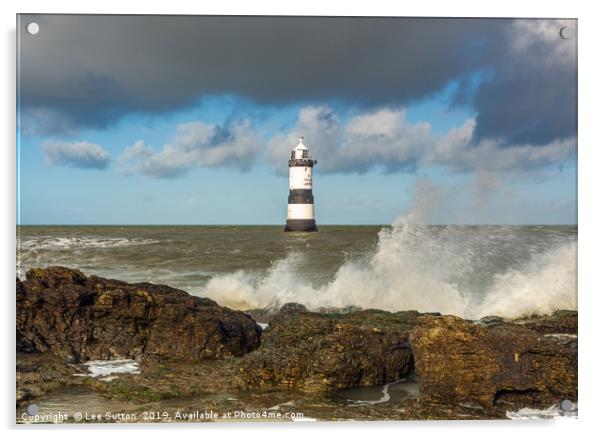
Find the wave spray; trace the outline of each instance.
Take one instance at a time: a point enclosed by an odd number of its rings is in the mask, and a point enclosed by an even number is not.
[[[393,311],[412,310],[457,315],[466,318],[476,318],[493,314],[506,317],[514,317],[535,313],[549,313],[557,309],[577,309],[576,268],[576,239],[559,239],[542,247],[541,242],[525,240],[515,227],[429,226],[410,223],[408,215],[397,219],[391,227],[383,228],[379,233],[376,248],[361,257],[348,260],[339,267],[332,280],[323,285],[313,285],[300,270],[305,255],[296,251],[277,261],[263,274],[242,271],[213,277],[199,293],[212,298],[225,305],[240,309],[263,307],[277,307],[288,302],[298,302],[311,308],[355,306]],[[528,256],[516,261],[502,251],[502,246],[518,246]]]

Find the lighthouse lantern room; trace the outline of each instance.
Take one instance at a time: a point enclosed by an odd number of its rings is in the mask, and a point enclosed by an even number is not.
[[[289,162],[289,184],[288,213],[285,231],[317,231],[314,215],[314,200],[312,190],[312,178],[313,166],[318,162],[311,158],[307,147],[303,142],[303,137],[300,137],[298,145],[292,150]]]

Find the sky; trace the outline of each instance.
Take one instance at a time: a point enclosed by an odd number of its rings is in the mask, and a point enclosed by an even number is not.
[[[286,219],[288,156],[301,135],[318,163],[314,169],[315,220],[318,224],[387,224],[431,200],[421,211],[420,221],[445,224],[576,224],[577,90],[577,20],[310,17],[128,16],[20,15],[18,26],[18,224],[283,224]],[[24,29],[29,22],[39,23],[40,33],[31,36]]]

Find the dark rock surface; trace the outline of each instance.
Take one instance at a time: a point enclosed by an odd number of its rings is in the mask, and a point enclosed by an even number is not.
[[[23,406],[39,397],[76,385],[116,401],[161,404],[178,405],[178,400],[194,405],[200,400],[222,410],[258,408],[271,410],[274,405],[290,406],[316,418],[397,419],[460,418],[503,418],[507,409],[515,410],[524,407],[547,407],[564,399],[577,400],[577,311],[560,311],[547,315],[512,319],[490,316],[477,321],[412,311],[393,313],[379,310],[325,309],[316,314],[300,304],[288,303],[278,309],[255,309],[243,313],[225,308],[212,301],[166,286],[145,283],[133,284],[86,275],[77,270],[59,267],[29,270],[26,281],[17,281],[17,405]],[[421,384],[419,398],[351,407],[329,396],[334,390],[392,383],[415,372]],[[141,374],[121,374],[110,380],[90,377],[83,361],[129,358],[138,360]],[[270,324],[264,333],[252,319]]]
[[[278,308],[261,308],[245,310],[244,313],[249,315],[256,321],[262,323],[269,323],[276,318],[303,312],[307,312],[310,310],[302,304],[290,302],[292,303],[287,303]]]
[[[417,316],[418,312],[404,312],[392,313],[374,310],[368,310],[345,314],[321,314],[301,310],[293,312],[280,312],[272,319],[262,338],[262,344],[258,350],[243,357],[241,367],[244,382],[251,388],[286,388],[312,392],[328,391],[359,386],[384,384],[398,379],[411,371],[412,361],[408,336]]]
[[[76,362],[97,359],[154,357],[175,360],[219,359],[242,355],[258,347],[262,330],[248,315],[221,306],[209,299],[192,296],[183,291],[166,286],[147,283],[132,284],[93,276],[87,277],[78,270],[59,267],[50,267],[45,269],[33,269],[27,272],[25,282],[17,281],[17,305],[16,322],[18,351],[42,353],[51,352]]]
[[[85,372],[85,368],[76,364],[67,363],[64,358],[50,353],[17,353],[16,358],[16,404],[19,406],[28,401],[36,398],[44,394],[49,391],[70,385],[84,384],[87,379],[73,374],[80,374]]]
[[[501,403],[507,403],[525,406],[550,405],[564,399],[577,400],[577,348],[564,340],[544,335],[521,324],[497,322],[489,325],[473,323],[454,316],[435,317],[431,316],[420,316],[410,336],[416,371],[421,384],[421,397],[441,400],[447,403],[453,400],[479,403],[485,406]],[[535,322],[537,318],[533,317],[531,326],[541,327]]]
[[[236,394],[244,388],[239,373],[239,358],[232,358],[227,360],[179,361],[157,361],[145,360],[140,365],[140,374],[121,375],[114,380],[106,381],[96,381],[95,389],[100,392],[108,398],[140,402],[185,397],[204,396],[210,394],[223,395],[229,393]]]
[[[578,335],[578,311],[563,310],[559,310],[550,315],[536,315],[517,319],[512,322],[518,324],[542,334],[569,334]]]

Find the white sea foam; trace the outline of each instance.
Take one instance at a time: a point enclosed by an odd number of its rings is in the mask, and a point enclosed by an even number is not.
[[[283,406],[292,406],[294,405],[294,401],[292,400],[284,403],[278,404],[267,409],[270,410],[277,410],[281,408]]]
[[[42,236],[40,237],[33,237],[21,238],[18,243],[21,250],[67,250],[76,249],[99,248],[111,248],[158,243],[158,240],[142,238],[124,238],[94,237],[52,237]]]
[[[574,334],[562,333],[554,333],[550,334],[544,334],[544,337],[550,338],[562,341],[569,341],[578,339],[578,335]]]
[[[558,405],[554,405],[544,409],[523,408],[517,411],[507,411],[506,416],[511,419],[518,420],[548,419],[570,418],[575,419],[578,417],[578,413],[576,405],[575,405],[573,410],[567,411],[563,411]]]
[[[116,374],[140,374],[139,365],[136,361],[129,359],[118,359],[116,360],[98,360],[85,362],[84,364],[88,369],[88,374],[84,374],[94,378],[100,378],[100,380],[109,381],[114,380]]]
[[[547,251],[532,254],[532,258],[520,268],[496,274],[477,293],[463,285],[463,279],[481,275],[478,270],[484,252],[495,255],[497,243],[494,239],[486,245],[466,241],[467,234],[452,227],[434,230],[428,227],[412,224],[402,217],[390,227],[380,231],[377,246],[373,252],[360,260],[349,260],[339,268],[331,282],[315,287],[297,269],[303,264],[303,255],[294,252],[274,263],[265,275],[242,271],[214,277],[198,292],[228,306],[240,309],[263,307],[275,307],[288,302],[298,302],[311,308],[355,305],[365,308],[375,308],[393,311],[410,310],[451,314],[474,319],[493,314],[508,317],[537,313],[549,313],[558,309],[576,309],[576,242],[565,243]]]
[[[577,309],[577,301],[576,281],[577,277],[576,266],[576,256],[577,252],[576,243],[573,242],[537,257],[520,271],[512,271],[496,276],[494,285],[487,293],[483,302],[475,310],[476,315],[494,314],[509,317],[517,317],[531,313],[547,314],[559,309]]]

